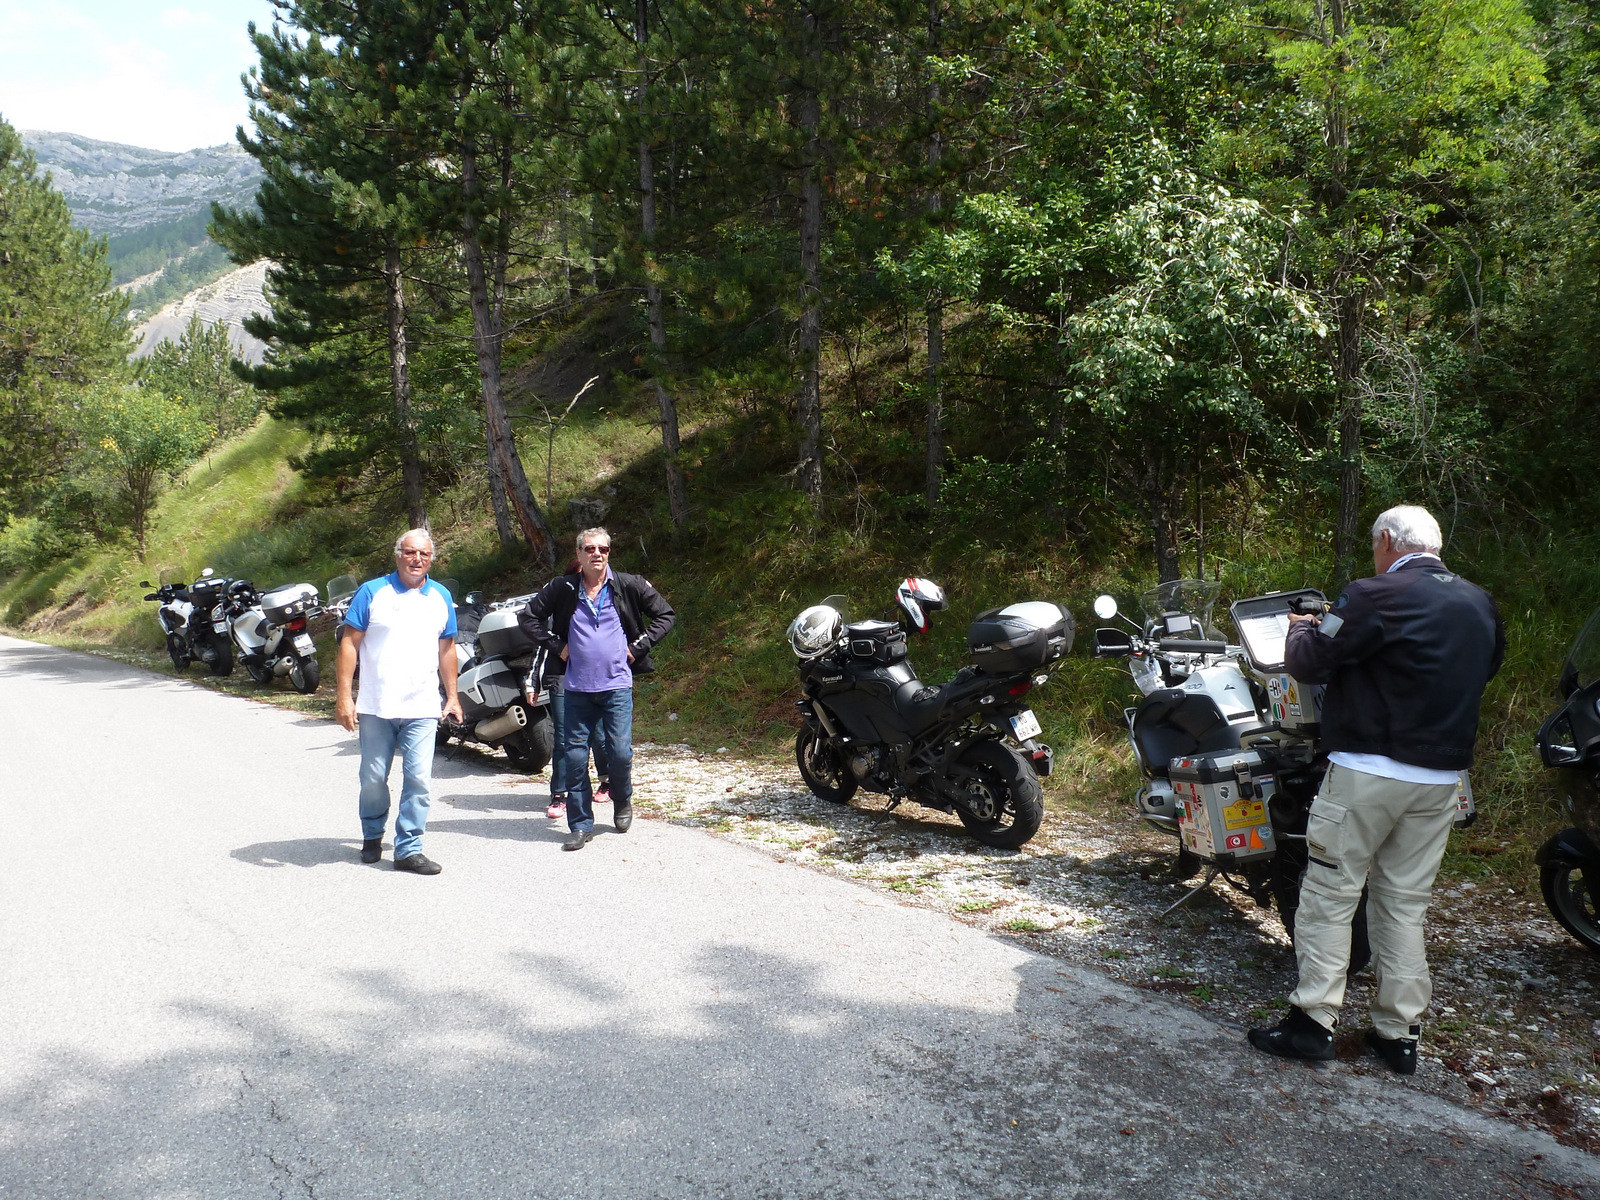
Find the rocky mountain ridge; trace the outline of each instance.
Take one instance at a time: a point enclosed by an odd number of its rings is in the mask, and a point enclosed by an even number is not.
[[[173,153],[101,141],[69,133],[23,130],[20,138],[52,178],[53,187],[66,198],[76,224],[96,234],[119,235],[208,212],[212,201],[238,206],[252,201],[262,176],[259,165],[235,143]]]

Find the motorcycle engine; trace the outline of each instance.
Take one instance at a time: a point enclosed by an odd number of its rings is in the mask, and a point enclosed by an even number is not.
[[[853,751],[848,760],[849,769],[859,782],[868,783],[879,774],[881,766],[881,748],[876,746],[865,746]]]

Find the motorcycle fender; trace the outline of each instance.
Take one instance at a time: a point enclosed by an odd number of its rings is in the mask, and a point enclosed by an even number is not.
[[[1588,868],[1600,864],[1600,851],[1582,830],[1570,827],[1561,831],[1545,842],[1535,854],[1535,863],[1541,867],[1556,865],[1583,868]]]
[[[1022,744],[1022,754],[1029,761],[1037,775],[1042,778],[1047,777],[1053,772],[1054,750],[1048,745],[1031,738]]]

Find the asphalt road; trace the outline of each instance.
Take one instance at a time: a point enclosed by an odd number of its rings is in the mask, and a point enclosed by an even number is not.
[[[426,849],[446,870],[431,880],[358,864],[354,739],[333,725],[86,656],[0,637],[0,1197],[38,1198],[405,1197],[1299,1197],[1600,1196],[1600,1163],[1584,1154],[1383,1080],[1273,1062],[1196,1013],[864,889],[651,819],[571,855],[542,813],[545,792],[480,761],[440,765]]]

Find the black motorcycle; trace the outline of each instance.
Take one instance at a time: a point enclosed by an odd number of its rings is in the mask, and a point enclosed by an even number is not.
[[[203,661],[212,675],[225,676],[232,673],[233,663],[226,606],[227,588],[233,581],[217,577],[209,566],[193,584],[185,585],[169,578],[169,572],[163,572],[158,590],[145,596],[145,601],[159,601],[158,616],[175,669],[183,671],[196,659]],[[140,587],[152,587],[148,581],[140,581]]]
[[[1551,837],[1536,853],[1544,901],[1555,919],[1591,952],[1600,953],[1600,814],[1600,613],[1597,609],[1580,632],[1559,675],[1558,692],[1564,702],[1543,722],[1536,737],[1541,758],[1546,767],[1557,770],[1565,806],[1576,823]]]
[[[929,580],[907,579],[898,592],[901,620],[846,622],[837,596],[802,612],[789,629],[804,694],[798,705],[803,719],[796,741],[797,765],[808,788],[821,799],[843,804],[860,788],[891,797],[891,810],[906,799],[956,815],[979,843],[1002,849],[1018,849],[1037,832],[1043,817],[1041,777],[1050,774],[1054,753],[1037,739],[1041,727],[1024,698],[1071,649],[1075,626],[1067,610],[1048,602],[1025,602],[983,613],[968,626],[968,648],[973,661],[942,686],[924,685],[907,659],[907,632],[927,630],[926,612],[945,608],[944,592]]]

